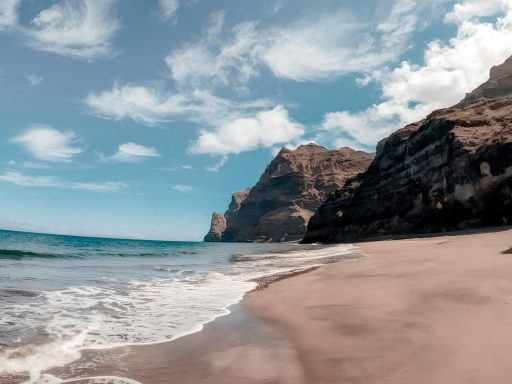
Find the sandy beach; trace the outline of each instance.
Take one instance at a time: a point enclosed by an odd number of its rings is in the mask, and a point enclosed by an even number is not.
[[[512,254],[502,253],[512,247],[512,230],[476,234],[362,243],[358,244],[369,257],[355,261],[325,265],[313,271],[276,282],[264,290],[248,294],[242,303],[233,308],[233,313],[208,324],[203,331],[171,342],[147,346],[127,347],[102,352],[110,355],[109,363],[91,369],[86,362],[93,360],[97,352],[85,353],[81,360],[55,373],[66,377],[109,375],[131,378],[146,384],[175,383],[412,383],[509,383],[512,378],[512,364],[509,357],[512,351]]]

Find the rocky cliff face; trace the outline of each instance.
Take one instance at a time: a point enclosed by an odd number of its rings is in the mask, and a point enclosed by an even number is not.
[[[245,200],[251,189],[248,188],[243,191],[234,193],[227,211],[224,213],[213,212],[212,216],[210,230],[204,238],[204,242],[223,242],[223,235],[226,230],[228,221],[231,221],[238,211],[243,201]]]
[[[308,221],[320,204],[328,195],[342,186],[346,180],[365,170],[370,163],[374,155],[349,149],[330,150],[314,144],[299,146],[296,150],[282,149],[265,171],[256,185],[235,199],[235,194],[229,209],[225,212],[226,228],[220,237],[221,241],[232,242],[257,241],[289,241],[303,239]],[[207,234],[206,241],[211,238]]]
[[[223,213],[214,212],[212,215],[211,223],[209,231],[204,238],[204,242],[221,242],[223,233],[226,229],[226,219]]]
[[[366,172],[348,182],[344,188],[330,195],[310,221],[304,242],[345,242],[384,235],[423,233],[508,224],[512,223],[512,60],[508,59],[503,65],[492,68],[490,80],[465,97],[463,101],[451,108],[434,112],[424,120],[401,129],[379,143],[376,157]]]

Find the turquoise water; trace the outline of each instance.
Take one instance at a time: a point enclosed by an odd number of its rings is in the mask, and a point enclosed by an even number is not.
[[[351,246],[324,247],[315,245],[281,244],[221,244],[186,242],[146,241],[94,238],[0,231],[0,383],[2,374],[30,372],[34,384],[42,371],[77,360],[83,348],[104,348],[128,344],[154,343],[170,340],[200,330],[205,323],[229,312],[227,307],[240,301],[244,294],[255,287],[254,279],[277,273],[302,269],[323,263],[360,257],[359,251]]]

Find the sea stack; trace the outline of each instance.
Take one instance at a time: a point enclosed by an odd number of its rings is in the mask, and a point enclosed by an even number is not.
[[[204,241],[241,242],[265,242],[294,241],[302,239],[305,233],[309,219],[327,196],[344,185],[345,181],[366,170],[374,155],[344,147],[338,150],[330,150],[315,144],[300,145],[296,150],[283,148],[268,166],[254,187],[238,193],[234,194],[229,208],[224,215],[225,219],[225,230],[219,218],[212,220],[212,227]]]
[[[310,220],[304,242],[348,242],[375,237],[438,232],[490,226],[512,224],[512,59],[508,59],[504,64],[492,68],[489,80],[468,95],[458,104],[450,108],[435,111],[423,120],[400,129],[378,144],[376,156],[366,172],[351,180],[341,189],[330,195]]]

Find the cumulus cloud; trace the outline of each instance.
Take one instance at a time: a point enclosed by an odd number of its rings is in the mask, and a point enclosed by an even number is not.
[[[202,131],[196,141],[192,143],[188,150],[190,153],[201,154],[207,154],[225,156],[231,154],[235,154],[260,148],[269,148],[279,143],[286,143],[292,140],[296,139],[304,134],[304,127],[298,123],[291,120],[287,110],[281,106],[277,106],[271,110],[258,112],[254,117],[247,117],[236,119],[225,124],[212,131]]]
[[[188,185],[176,185],[172,187],[174,190],[185,193],[187,192],[191,192],[195,189],[192,186]]]
[[[61,188],[81,190],[95,191],[99,192],[118,191],[126,187],[126,184],[117,182],[67,182],[55,176],[33,176],[15,172],[7,172],[4,174],[0,175],[0,181],[26,187],[46,187]]]
[[[3,0],[0,4],[0,31],[1,31],[7,28],[12,27],[16,25],[18,21],[18,7],[22,0]]]
[[[59,131],[47,125],[34,125],[24,133],[12,139],[11,141],[22,146],[36,158],[40,160],[55,162],[70,162],[74,156],[83,152],[83,148],[76,146],[77,137],[75,133],[70,131],[66,132]]]
[[[394,68],[373,72],[362,84],[375,80],[382,88],[382,101],[365,110],[357,112],[343,111],[326,114],[320,134],[328,133],[332,137],[354,141],[360,146],[371,148],[380,139],[405,124],[420,120],[434,110],[456,104],[464,95],[488,79],[489,70],[492,66],[502,62],[512,54],[510,43],[512,36],[512,4],[507,8],[506,12],[499,15],[493,23],[482,20],[477,16],[489,16],[489,12],[469,7],[475,2],[469,0],[455,4],[452,14],[448,19],[457,22],[457,35],[447,42],[437,40],[430,43],[424,53],[424,63],[419,65],[406,61]],[[503,8],[492,8],[497,12]],[[466,10],[462,18],[464,8]]]
[[[103,57],[112,57],[117,53],[112,45],[112,39],[120,27],[120,23],[113,14],[113,10],[116,0],[62,0],[39,13],[31,22],[31,26],[21,28],[27,44],[35,49],[54,53],[76,59],[93,60]]]
[[[445,18],[445,22],[454,22],[459,23],[477,17],[485,17],[492,16],[500,12],[503,12],[510,9],[512,2],[509,0],[488,0],[484,1],[478,0],[466,0],[466,1],[455,4],[452,11],[447,14]]]
[[[408,48],[412,34],[426,25],[424,12],[447,0],[424,2],[417,0],[394,0],[390,9],[374,19],[363,20],[342,9],[329,13],[311,13],[297,21],[271,27],[255,22],[242,22],[227,30],[224,11],[214,12],[198,40],[186,43],[170,52],[165,58],[174,86],[172,90],[163,85],[115,84],[110,90],[90,93],[85,101],[94,114],[104,118],[117,119],[130,118],[147,126],[178,120],[191,122],[202,125],[198,137],[188,148],[189,153],[216,155],[221,159],[207,169],[217,171],[225,162],[228,155],[299,141],[304,133],[304,127],[290,119],[284,107],[270,108],[281,103],[267,100],[250,100],[250,81],[267,72],[277,77],[299,81],[321,81],[351,72],[371,73],[367,81],[374,81],[373,72],[384,64],[393,61]],[[334,115],[323,128],[324,133],[331,129],[336,129]],[[358,142],[347,135],[344,141]],[[226,98],[235,91],[238,98]]]
[[[101,157],[104,161],[125,162],[138,162],[150,158],[159,157],[160,155],[158,151],[153,147],[149,147],[130,142],[119,145],[117,152],[110,156],[101,155]]]
[[[160,15],[163,20],[169,20],[175,18],[177,12],[179,8],[180,4],[179,0],[160,0],[159,3],[160,11]]]

